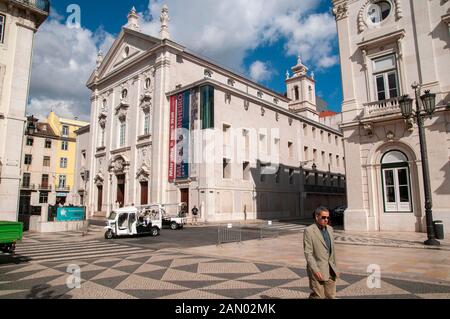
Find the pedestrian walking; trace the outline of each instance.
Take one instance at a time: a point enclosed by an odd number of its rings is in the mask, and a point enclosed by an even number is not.
[[[305,229],[304,236],[304,251],[307,264],[307,269],[310,287],[313,291],[310,296],[310,299],[336,299],[336,281],[338,276],[338,272],[336,264],[333,229],[328,224],[330,216],[328,209],[322,206],[315,210],[314,215],[315,223]]]
[[[192,210],[192,221],[191,225],[195,224],[196,225],[197,225],[198,209],[196,206],[195,204]]]

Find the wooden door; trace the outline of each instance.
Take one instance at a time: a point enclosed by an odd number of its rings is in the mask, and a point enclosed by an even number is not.
[[[181,202],[183,202],[187,204],[186,210],[187,209],[188,211],[185,213],[189,213],[189,193],[189,189],[182,189],[180,190],[181,194]]]
[[[117,202],[119,202],[119,207],[124,207],[125,203],[124,204],[125,196],[125,175],[118,175],[117,178]]]
[[[103,187],[102,185],[98,185],[97,187],[98,191],[98,196],[97,207],[97,211],[100,212],[102,211],[102,207],[103,191]]]
[[[148,204],[148,182],[142,182],[140,183],[141,189],[141,205],[145,205]]]

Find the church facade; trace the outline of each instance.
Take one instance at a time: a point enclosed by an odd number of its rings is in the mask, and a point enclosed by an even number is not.
[[[436,108],[433,116],[424,118],[425,137],[428,145],[429,178],[432,196],[432,212],[434,220],[443,221],[445,231],[450,230],[450,72],[450,2],[446,0],[436,1],[372,0],[333,0],[339,39],[344,100],[342,108],[343,120],[341,127],[344,137],[349,207],[345,214],[345,230],[372,231],[403,231],[426,232],[425,194],[418,124],[413,118],[404,119],[399,103],[404,95],[417,99],[423,113],[422,95],[428,90],[436,96]]]
[[[320,203],[331,207],[346,204],[343,141],[334,120],[320,118],[316,108],[315,81],[300,58],[286,79],[287,95],[281,95],[191,52],[184,47],[170,40],[168,25],[168,8],[164,7],[161,14],[161,33],[159,39],[140,32],[138,15],[133,9],[128,16],[128,22],[105,57],[99,54],[97,67],[87,84],[92,91],[91,125],[78,132],[78,153],[84,164],[77,164],[74,198],[83,196],[90,215],[106,216],[117,206],[187,202],[190,211],[195,204],[200,209],[200,219],[208,221],[240,220],[260,218],[288,218],[311,217],[312,209]]]

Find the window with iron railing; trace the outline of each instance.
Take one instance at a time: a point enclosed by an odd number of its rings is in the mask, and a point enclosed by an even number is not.
[[[33,7],[37,9],[41,10],[48,13],[50,12],[50,4],[49,0],[13,0],[15,1],[23,4],[27,6]]]

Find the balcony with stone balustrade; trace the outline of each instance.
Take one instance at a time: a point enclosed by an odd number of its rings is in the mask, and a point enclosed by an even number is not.
[[[31,7],[33,9],[37,9],[37,10],[45,12],[47,14],[49,14],[50,10],[50,1],[48,0],[11,0],[9,1],[14,3],[14,2],[27,7]]]

